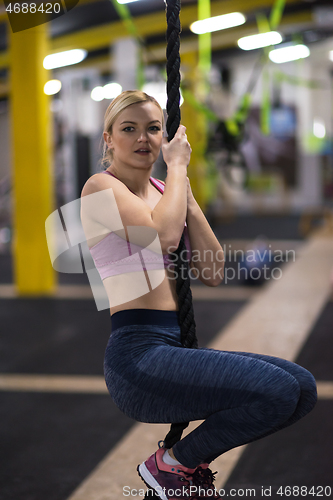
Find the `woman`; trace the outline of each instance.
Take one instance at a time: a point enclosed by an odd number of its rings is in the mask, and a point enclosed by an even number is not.
[[[189,254],[201,257],[189,264],[206,286],[218,286],[223,278],[223,251],[192,193],[187,173],[191,150],[184,127],[180,126],[173,140],[168,143],[163,136],[163,111],[153,98],[139,91],[126,91],[112,101],[105,114],[104,138],[109,165],[104,172],[93,175],[82,190],[82,203],[88,195],[98,196],[100,203],[90,203],[91,208],[82,210],[82,220],[90,249],[107,291],[111,307],[112,333],[105,354],[105,377],[110,394],[120,409],[130,417],[142,422],[157,423],[185,422],[193,420],[205,421],[168,450],[161,447],[138,467],[139,476],[164,500],[211,498],[220,498],[212,485],[214,477],[208,466],[216,458],[227,450],[263,437],[296,422],[313,408],[316,401],[316,385],[313,377],[308,371],[288,361],[257,354],[218,351],[211,349],[186,349],[181,345],[175,275],[171,257],[184,231]],[[161,149],[168,170],[165,184],[149,176]]]

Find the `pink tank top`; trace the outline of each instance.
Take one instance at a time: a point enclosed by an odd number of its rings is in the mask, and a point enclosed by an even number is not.
[[[146,270],[156,270],[165,268],[169,266],[173,266],[174,256],[170,259],[168,254],[159,255],[147,248],[128,242],[116,234],[112,232],[89,249],[102,280],[112,276],[132,272]],[[191,260],[191,250],[187,226],[185,221],[184,234],[184,239],[187,250],[188,250],[186,258]],[[151,183],[163,194],[165,185],[157,179],[150,177]],[[116,178],[110,171],[104,171],[103,173],[111,175]]]

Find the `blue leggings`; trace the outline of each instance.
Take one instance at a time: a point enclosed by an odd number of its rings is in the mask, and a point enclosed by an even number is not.
[[[209,463],[223,453],[237,446],[251,442],[291,425],[304,416],[314,407],[317,397],[315,380],[311,373],[294,363],[270,356],[240,352],[220,351],[208,348],[186,349],[181,346],[178,312],[146,309],[132,309],[115,313],[112,317],[112,332],[105,353],[104,371],[107,387],[116,405],[128,416],[138,421],[150,423],[166,423],[205,420],[172,448],[178,461],[191,469],[202,463]]]

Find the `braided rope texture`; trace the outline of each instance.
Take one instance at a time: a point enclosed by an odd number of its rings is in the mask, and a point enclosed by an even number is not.
[[[181,327],[181,341],[184,347],[189,348],[198,348],[198,343],[196,335],[196,325],[194,317],[192,294],[190,286],[189,267],[189,261],[183,258],[187,253],[187,249],[185,243],[183,234],[176,252],[177,258],[175,262],[177,276],[176,289],[178,298],[179,312],[179,319]]]
[[[168,116],[166,125],[169,142],[173,138],[180,124],[180,109],[179,105],[180,101],[180,39],[181,26],[179,16],[180,12],[180,0],[166,0],[166,5],[167,33],[166,31],[167,47],[166,51],[167,61],[166,67],[167,73],[167,114]]]

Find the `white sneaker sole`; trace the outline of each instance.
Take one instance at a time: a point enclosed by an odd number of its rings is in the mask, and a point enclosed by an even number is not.
[[[163,500],[168,500],[167,496],[164,493],[162,488],[146,467],[144,461],[142,464],[138,466],[138,472],[140,476],[143,480],[147,486],[154,489],[157,496],[158,496]]]

